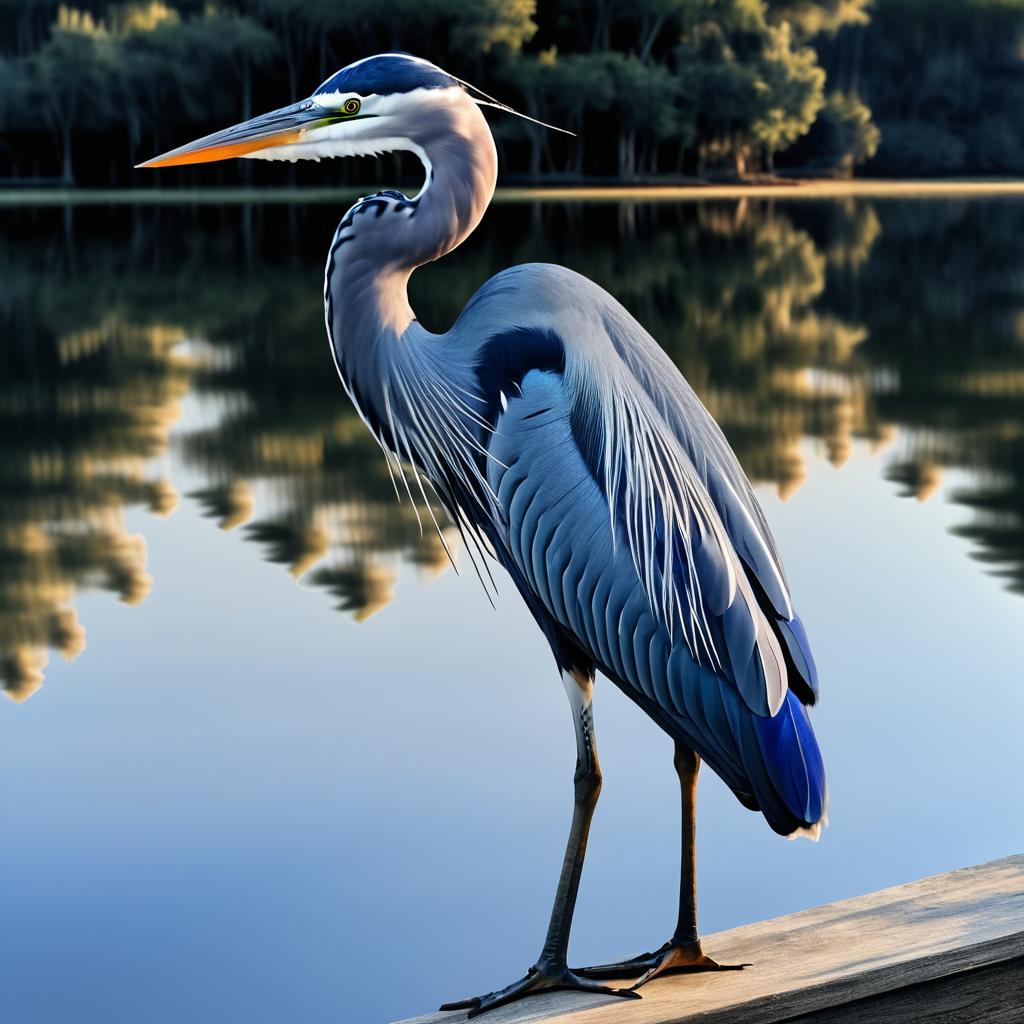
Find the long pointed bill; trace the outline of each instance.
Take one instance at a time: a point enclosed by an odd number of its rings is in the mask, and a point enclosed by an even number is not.
[[[330,113],[311,100],[307,100],[258,116],[238,125],[207,136],[137,165],[140,168],[153,168],[218,161],[247,155],[263,149],[288,145],[299,141],[304,131],[334,121]]]

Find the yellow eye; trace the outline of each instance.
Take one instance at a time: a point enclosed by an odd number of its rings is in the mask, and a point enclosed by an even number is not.
[[[360,109],[361,104],[359,99],[353,97],[346,100],[342,107],[343,112],[348,115],[355,115]]]

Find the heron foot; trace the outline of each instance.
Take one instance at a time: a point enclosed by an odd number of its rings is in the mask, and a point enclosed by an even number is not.
[[[508,986],[485,995],[443,1004],[439,1009],[443,1011],[468,1009],[467,1019],[473,1018],[487,1011],[530,995],[553,991],[572,990],[630,998],[640,998],[640,994],[630,989],[613,988],[584,979],[564,965],[539,964],[532,967],[524,977]]]
[[[585,978],[602,979],[637,977],[637,981],[631,986],[630,991],[634,991],[662,973],[676,973],[741,970],[751,964],[722,965],[704,954],[699,939],[689,942],[680,942],[673,939],[658,949],[621,962],[577,969],[575,973]]]

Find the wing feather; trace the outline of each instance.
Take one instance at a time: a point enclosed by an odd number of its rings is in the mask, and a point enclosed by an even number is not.
[[[489,443],[494,457],[488,465],[489,482],[507,516],[507,548],[519,571],[554,618],[579,637],[601,662],[623,675],[630,659],[644,693],[670,710],[676,706],[668,664],[673,648],[681,643],[694,661],[731,682],[755,714],[775,714],[786,695],[786,669],[783,654],[753,594],[712,503],[693,476],[692,465],[670,436],[653,434],[658,425],[640,394],[625,399],[628,422],[644,421],[652,439],[645,453],[661,452],[665,460],[653,469],[634,451],[630,465],[617,464],[618,454],[606,461],[608,475],[594,474],[575,439],[583,421],[569,384],[558,374],[534,370],[521,381],[522,396],[515,395],[500,415]],[[608,546],[631,567],[610,575],[603,548]],[[623,481],[618,513],[610,512],[609,478]],[[646,619],[644,651],[624,634]],[[563,410],[561,417],[545,416],[547,429],[538,429],[534,415],[538,409]],[[647,483],[625,485],[626,478],[640,474]],[[624,456],[629,447],[624,440],[618,445]]]
[[[688,537],[685,516],[679,520],[684,549],[678,560],[682,593],[688,602],[676,610],[688,616],[690,648],[706,652],[700,662],[715,668],[718,649],[710,644],[717,632],[712,616],[725,616],[734,603],[733,581],[742,590],[740,606],[760,605],[767,630],[756,638],[761,669],[741,667],[737,682],[747,699],[755,699],[759,675],[764,675],[772,708],[780,707],[786,689],[778,685],[774,664],[784,664],[787,683],[804,703],[814,703],[819,693],[817,673],[805,632],[794,611],[782,564],[764,514],[727,440],[696,394],[658,345],[622,306],[590,283],[588,301],[601,310],[598,321],[592,322],[586,340],[568,348],[568,371],[587,377],[595,360],[603,365],[603,387],[576,384],[584,400],[574,408],[575,425],[584,443],[580,446],[591,465],[596,464],[602,437],[621,438],[621,445],[628,446],[629,430],[615,431],[614,419],[601,425],[612,433],[585,437],[600,421],[588,404],[602,401],[594,396],[619,394],[618,402],[640,407],[649,402],[655,434],[660,436],[646,461],[660,461],[668,470],[639,475],[641,489],[648,482],[655,484],[650,493],[665,493],[665,478],[684,481],[677,487],[694,511]],[[611,487],[636,468],[637,455],[619,455],[618,466],[607,467],[615,451],[603,448],[604,470]],[[679,508],[662,499],[671,519]],[[683,454],[682,460],[671,456],[673,443]],[[632,413],[629,429],[638,421],[637,413]],[[719,526],[724,533],[724,540],[713,527]]]
[[[567,356],[567,400],[571,405],[570,423],[579,451],[605,496],[612,538],[627,548],[652,610],[673,641],[678,633],[697,662],[733,681],[749,708],[760,714],[777,712],[788,690],[785,657],[703,478],[649,397],[625,364],[615,359],[605,359],[603,387],[591,380],[592,360],[574,362]],[[742,523],[748,522],[738,512],[733,518]]]
[[[684,542],[671,536],[671,529],[700,522],[686,567],[700,584],[669,607],[699,610],[718,659],[710,664],[705,647],[690,648],[693,625],[680,619],[672,632],[637,569],[621,518],[611,518],[606,480],[577,438],[579,393],[562,372],[527,370],[497,416],[487,442],[493,456],[486,465],[489,488],[498,496],[499,516],[493,530],[502,557],[560,657],[562,638],[613,678],[675,736],[693,747],[748,807],[761,809],[774,829],[784,834],[818,825],[827,799],[820,759],[801,703],[785,689],[789,661],[804,653],[801,627],[791,627],[785,652],[772,631],[730,537],[698,477],[691,490],[681,489],[672,500],[694,494],[698,505],[678,506],[673,520],[656,501],[646,513],[637,512],[638,531],[661,545],[670,537],[672,561],[653,576],[658,598],[666,572],[677,588]],[[777,704],[765,682],[770,676],[782,681],[781,701]],[[649,473],[635,463],[619,468],[620,480],[629,472]],[[626,514],[627,498],[623,491],[617,517]],[[687,468],[678,446],[674,458]],[[670,452],[670,434],[662,442]]]

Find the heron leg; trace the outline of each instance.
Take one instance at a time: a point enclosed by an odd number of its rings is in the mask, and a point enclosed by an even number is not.
[[[697,927],[696,898],[696,786],[701,759],[694,751],[676,740],[674,754],[674,764],[680,785],[681,803],[681,843],[679,909],[676,929],[671,939],[656,950],[619,962],[579,969],[577,973],[585,977],[602,979],[640,976],[633,986],[635,990],[661,973],[730,970],[738,970],[747,965],[721,965],[703,953]]]
[[[580,977],[567,967],[567,953],[571,926],[592,817],[602,785],[602,779],[594,734],[592,710],[593,677],[566,671],[563,677],[572,708],[578,757],[574,774],[574,810],[565,853],[545,941],[540,956],[524,977],[504,988],[485,995],[442,1005],[441,1010],[467,1009],[470,1018],[528,995],[547,991],[576,990],[599,994],[635,997],[639,994],[626,989],[614,989]]]

